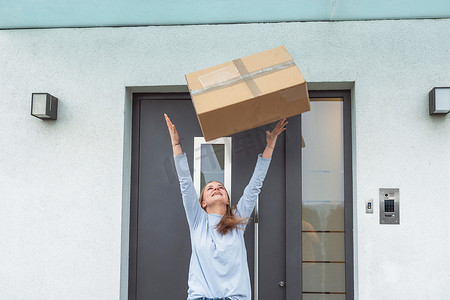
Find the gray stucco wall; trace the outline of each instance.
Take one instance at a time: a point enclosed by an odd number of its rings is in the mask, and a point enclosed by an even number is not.
[[[428,93],[434,86],[450,86],[450,19],[433,20],[328,22],[226,25],[32,30],[0,30],[0,142],[0,235],[3,243],[0,249],[0,298],[8,299],[126,299],[130,159],[131,113],[130,91],[148,91],[158,86],[185,85],[184,74],[206,67],[284,44],[289,51],[312,88],[327,88],[336,83],[353,88],[354,195],[355,255],[355,294],[358,299],[381,299],[388,295],[392,299],[445,299],[449,293],[450,223],[448,217],[450,188],[448,182],[450,175],[450,116],[432,117],[428,115]],[[379,187],[399,187],[401,195],[401,226],[382,226],[378,224],[378,203],[372,216],[364,213],[364,200],[369,197],[377,199]],[[60,98],[58,121],[44,122],[29,115],[32,92],[48,92]]]

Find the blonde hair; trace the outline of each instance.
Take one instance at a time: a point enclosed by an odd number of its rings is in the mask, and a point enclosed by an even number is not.
[[[245,225],[249,223],[249,218],[241,218],[236,215],[237,209],[236,205],[231,206],[227,203],[225,213],[219,222],[216,227],[217,231],[223,234],[227,233],[231,230],[237,228],[243,230]],[[202,204],[205,190],[207,185],[212,182],[219,182],[217,181],[210,181],[205,185],[201,191],[199,199],[200,205]],[[224,186],[224,188],[229,200],[231,200],[227,191]],[[205,210],[206,212],[206,208],[202,208]]]

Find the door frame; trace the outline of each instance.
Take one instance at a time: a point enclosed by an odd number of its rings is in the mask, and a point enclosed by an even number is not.
[[[298,126],[300,130],[286,130],[286,158],[285,162],[286,178],[286,284],[286,299],[301,299],[302,283],[302,249],[301,238],[302,230],[301,226],[302,214],[302,183],[302,174],[301,151],[297,151],[301,148],[301,114],[300,117],[290,119],[290,126]],[[138,243],[137,234],[139,203],[139,147],[140,125],[140,104],[143,99],[166,99],[191,100],[189,93],[182,92],[178,93],[132,93],[132,133],[131,166],[130,215],[129,248],[128,299],[136,299],[137,281],[137,256]],[[309,91],[310,98],[320,98],[339,97],[343,99],[344,144],[344,192],[345,250],[346,263],[345,268],[346,300],[354,299],[353,226],[353,195],[352,172],[352,137],[351,114],[351,90],[327,90],[325,91]]]

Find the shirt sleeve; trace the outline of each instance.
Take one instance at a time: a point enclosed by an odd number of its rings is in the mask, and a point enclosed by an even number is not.
[[[253,210],[255,205],[268,169],[272,158],[263,158],[261,153],[260,155],[259,153],[255,169],[249,183],[246,187],[242,196],[239,201],[237,205],[237,211],[240,217],[246,218],[250,216]]]
[[[198,196],[194,186],[190,172],[188,163],[186,153],[181,154],[183,155],[174,156],[175,165],[180,185],[183,202],[189,226],[191,230],[197,227],[201,217],[204,212],[200,205],[198,200]]]

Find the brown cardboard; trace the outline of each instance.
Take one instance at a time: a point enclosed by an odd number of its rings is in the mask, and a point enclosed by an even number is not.
[[[284,46],[281,46],[236,60],[228,62],[191,73],[185,76],[188,84],[190,93],[204,137],[206,141],[226,136],[273,122],[285,118],[299,114],[310,110],[310,102],[306,83],[301,73]]]

